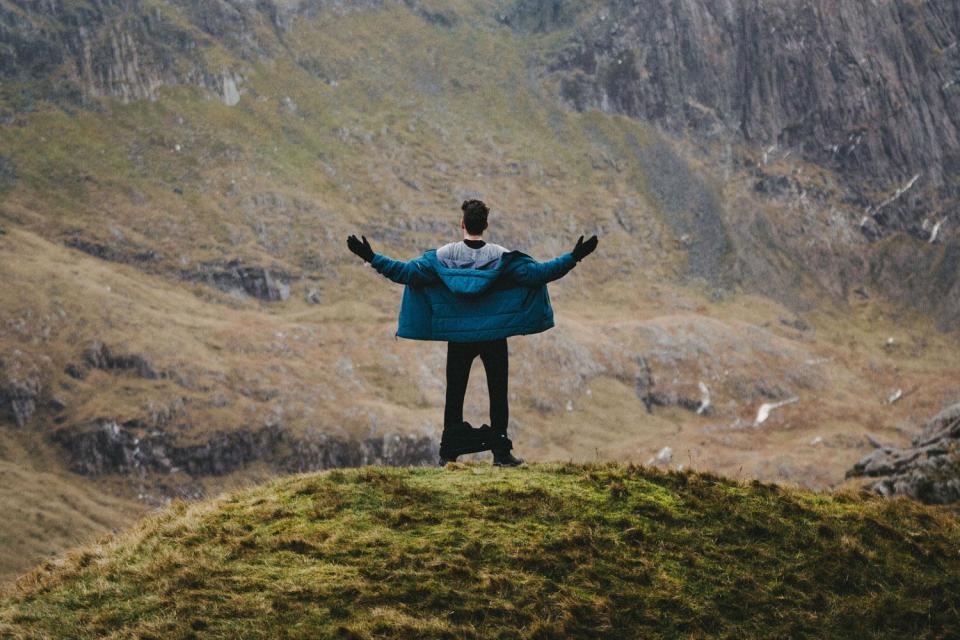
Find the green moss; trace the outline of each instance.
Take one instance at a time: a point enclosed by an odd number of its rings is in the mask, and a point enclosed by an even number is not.
[[[638,466],[565,464],[502,470],[480,465],[453,465],[445,469],[365,468],[288,477],[198,505],[179,504],[124,535],[70,555],[63,564],[48,564],[23,578],[0,605],[0,632],[16,637],[246,637],[473,638],[531,637],[941,637],[958,624],[960,526],[947,513],[902,500],[889,501],[866,495],[827,496],[758,483],[742,484],[707,474],[664,473]]]

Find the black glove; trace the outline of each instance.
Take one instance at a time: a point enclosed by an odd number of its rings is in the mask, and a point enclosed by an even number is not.
[[[581,235],[575,247],[572,252],[574,259],[578,262],[595,250],[598,244],[598,239],[596,235],[594,235],[584,243],[583,237],[585,236]]]
[[[374,256],[374,252],[370,244],[364,236],[362,236],[362,242],[354,235],[350,235],[347,240],[347,245],[351,252],[352,252],[367,262],[371,262]]]

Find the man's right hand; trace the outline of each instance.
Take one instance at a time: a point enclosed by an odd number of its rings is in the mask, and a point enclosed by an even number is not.
[[[373,260],[374,252],[370,244],[364,236],[362,236],[362,242],[354,235],[350,235],[347,240],[347,245],[350,251],[369,263]]]
[[[578,262],[595,250],[598,244],[598,239],[596,235],[594,235],[584,243],[584,237],[582,234],[572,252],[574,259]]]

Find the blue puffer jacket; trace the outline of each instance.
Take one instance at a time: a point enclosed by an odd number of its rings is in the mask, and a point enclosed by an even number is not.
[[[517,251],[504,253],[496,267],[491,269],[448,268],[439,261],[434,249],[409,262],[398,261],[376,253],[371,263],[377,271],[396,283],[406,285],[401,305],[397,336],[411,339],[462,342],[482,341],[542,332],[554,326],[553,313],[546,284],[563,276],[577,264],[571,252],[541,264],[525,253]]]

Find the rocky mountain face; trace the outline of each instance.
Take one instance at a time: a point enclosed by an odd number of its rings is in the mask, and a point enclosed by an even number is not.
[[[102,95],[126,102],[157,98],[160,87],[167,85],[196,85],[218,93],[226,105],[236,105],[243,79],[228,63],[218,66],[204,55],[216,46],[225,47],[241,61],[252,62],[262,58],[292,53],[283,38],[296,20],[315,18],[318,14],[335,15],[384,6],[384,0],[303,0],[296,2],[226,0],[157,2],[150,0],[100,0],[76,3],[59,0],[4,0],[0,5],[0,77],[10,80],[44,80],[39,96],[81,104]],[[443,14],[418,8],[416,0],[406,0],[405,5],[432,21],[444,21]],[[317,62],[303,57],[296,62],[314,72],[322,72]]]
[[[27,100],[51,96],[67,103],[82,104],[85,97],[112,96],[128,101],[144,98],[155,98],[157,89],[164,84],[204,76],[192,55],[198,44],[168,19],[159,9],[152,11],[147,3],[106,2],[80,3],[31,1],[0,3],[0,45],[4,53],[0,67],[0,74],[7,80],[40,80],[38,95],[28,96]],[[203,82],[215,83],[213,77],[202,77]],[[64,78],[75,82],[63,83]]]
[[[829,0],[756,2],[683,0],[676,2],[620,2],[586,3],[524,0],[500,16],[505,23],[525,32],[570,34],[542,55],[537,65],[543,77],[558,84],[559,99],[577,110],[593,109],[644,119],[715,151],[745,144],[758,154],[732,164],[756,175],[756,191],[782,203],[784,195],[820,201],[820,208],[846,212],[859,233],[870,242],[902,231],[921,241],[911,247],[882,248],[850,263],[862,251],[850,241],[830,256],[816,255],[803,247],[830,233],[804,226],[794,239],[770,238],[765,244],[780,244],[779,251],[800,258],[793,270],[807,268],[826,290],[847,290],[847,282],[871,278],[878,290],[907,306],[933,312],[942,328],[960,327],[958,318],[960,166],[960,10],[951,0],[924,2],[892,0],[837,3]],[[755,247],[736,252],[734,270],[758,287],[775,280],[769,294],[792,286],[786,273],[772,273],[769,263],[756,265]],[[839,177],[832,187],[767,170],[766,165],[792,156]],[[712,255],[718,234],[703,227],[716,217],[702,216],[685,232],[694,240],[691,255]],[[901,286],[908,271],[918,275],[910,288]],[[942,243],[940,249],[923,248],[922,243]]]
[[[596,108],[658,123],[670,131],[687,132],[704,141],[740,140],[763,149],[767,158],[791,152],[844,176],[850,202],[864,209],[864,233],[885,234],[899,229],[929,240],[935,223],[956,214],[960,182],[960,7],[950,0],[897,0],[834,2],[829,0],[744,2],[736,1],[617,2],[587,3],[521,1],[502,20],[523,30],[548,31],[577,25],[571,36],[544,58],[545,72],[559,81],[561,97],[576,109]]]
[[[880,446],[857,463],[848,473],[848,477],[861,477],[878,478],[870,484],[874,490],[885,495],[903,495],[930,503],[939,504],[956,503],[960,498],[960,403],[945,409],[926,424],[921,433],[914,438],[910,446],[902,449],[885,446]]]

